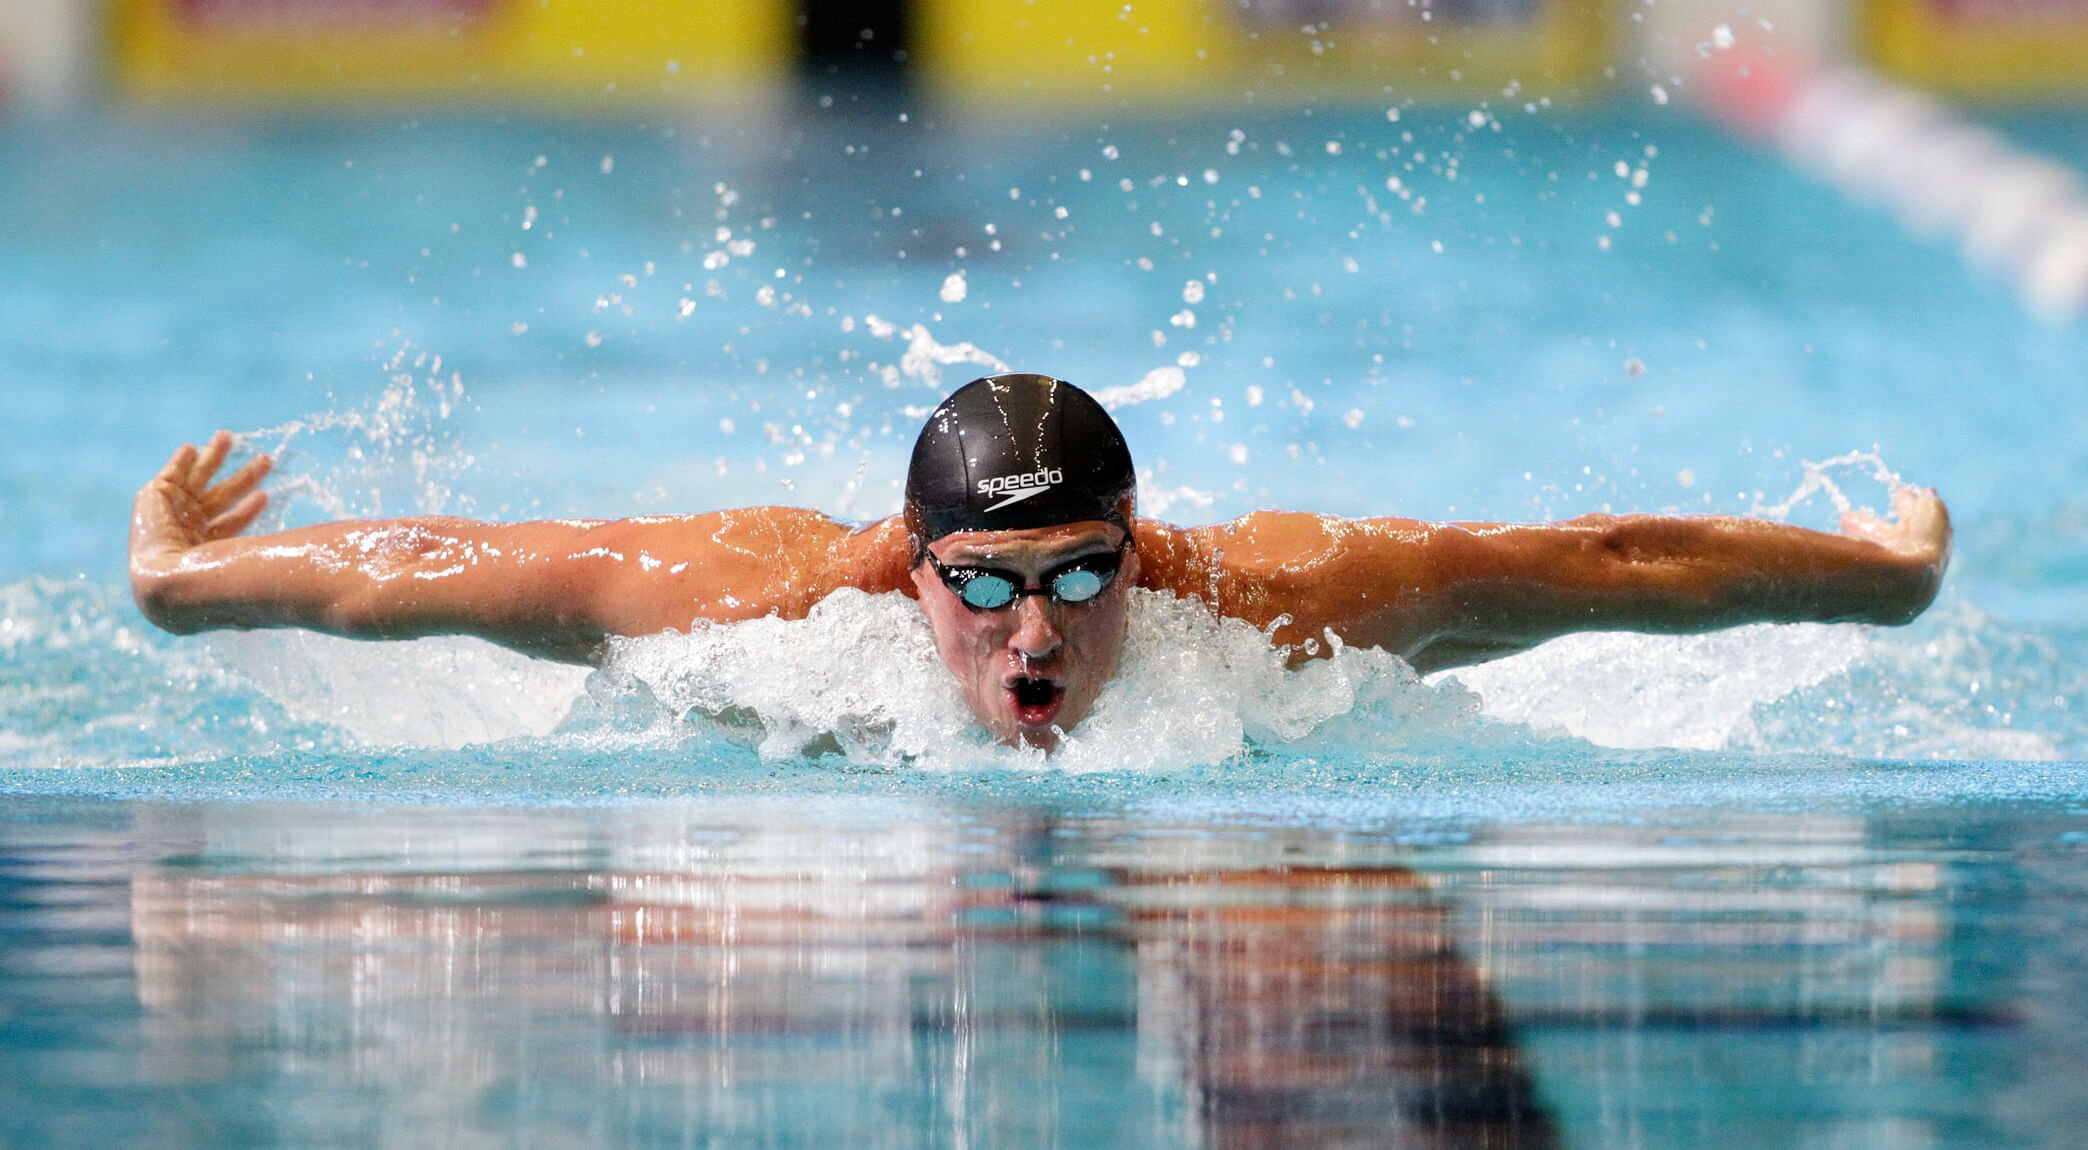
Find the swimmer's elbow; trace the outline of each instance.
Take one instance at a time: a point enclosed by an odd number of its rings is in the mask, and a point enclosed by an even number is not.
[[[1940,590],[1944,567],[1941,562],[1931,563],[1907,563],[1889,572],[1873,597],[1871,605],[1860,621],[1877,625],[1898,627],[1910,624],[1923,615],[1933,604]]]
[[[207,625],[193,612],[187,609],[171,575],[163,572],[147,572],[134,569],[131,580],[134,601],[143,616],[156,627],[175,635],[189,635],[207,629]]]
[[[133,598],[142,615],[157,628],[172,634],[186,636],[238,624],[226,617],[225,608],[210,595],[207,580],[177,567],[156,567],[134,563],[131,573]]]

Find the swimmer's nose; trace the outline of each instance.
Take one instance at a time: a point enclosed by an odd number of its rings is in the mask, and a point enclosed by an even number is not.
[[[1017,626],[1009,642],[1012,650],[1032,661],[1041,661],[1056,653],[1062,642],[1062,637],[1042,596],[1032,595],[1021,598],[1013,609],[1017,612]]]

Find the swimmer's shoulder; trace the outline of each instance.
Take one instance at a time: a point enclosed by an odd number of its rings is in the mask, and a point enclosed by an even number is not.
[[[1392,588],[1417,591],[1431,582],[1436,538],[1441,525],[1397,518],[1351,519],[1305,512],[1258,511],[1224,523],[1187,528],[1141,519],[1137,526],[1141,587],[1199,599],[1216,610],[1263,626],[1278,616],[1332,616],[1355,610],[1355,601],[1371,600],[1383,604]]]
[[[829,544],[831,588],[851,587],[872,593],[901,592],[910,596],[915,594],[910,572],[913,555],[911,542],[902,519],[896,516],[860,525],[839,524],[828,520],[840,532]]]
[[[807,597],[806,606],[845,586],[876,593],[912,588],[907,573],[910,548],[902,520],[896,517],[855,525],[803,507],[762,506],[681,518],[677,528],[695,548],[729,552],[737,559],[789,569],[791,580]]]
[[[1300,512],[1255,512],[1223,523],[1188,528],[1141,517],[1133,524],[1139,563],[1139,586],[1180,597],[1200,599],[1217,611],[1236,605],[1243,583],[1263,584],[1279,576],[1285,568],[1284,560],[1299,553],[1298,541],[1320,518]]]
[[[632,560],[618,565],[617,578],[592,580],[613,607],[615,633],[632,634],[686,627],[690,615],[719,622],[772,615],[798,619],[833,592],[847,586],[875,593],[907,588],[904,526],[895,519],[858,526],[804,508],[773,506],[671,516],[650,516],[601,523],[590,551]]]

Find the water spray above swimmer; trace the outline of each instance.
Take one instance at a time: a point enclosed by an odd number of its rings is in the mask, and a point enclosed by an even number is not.
[[[855,527],[803,508],[759,507],[680,516],[495,523],[441,516],[340,522],[247,536],[265,506],[270,457],[261,454],[220,480],[232,436],[182,447],[136,497],[129,566],[135,600],[149,620],[172,632],[292,627],[365,640],[471,635],[541,658],[598,665],[611,640],[770,617],[801,619],[836,590],[902,594],[917,600],[938,653],[980,724],[1001,740],[1051,750],[1088,715],[1123,654],[1134,587],[1187,600],[1265,631],[1295,665],[1352,645],[1383,648],[1424,673],[1500,658],[1572,632],[1610,630],[1687,634],[1758,622],[1908,623],[1933,602],[1948,560],[1951,532],[1945,505],[1930,489],[1897,488],[1890,522],[1861,511],[1845,512],[1837,535],[1754,518],[1596,514],[1548,524],[1446,523],[1263,510],[1217,525],[1185,528],[1138,516],[1131,452],[1112,418],[1086,391],[1049,376],[1005,372],[962,386],[930,414],[911,455],[902,515]]]

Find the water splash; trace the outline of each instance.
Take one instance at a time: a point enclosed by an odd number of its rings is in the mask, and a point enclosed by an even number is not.
[[[919,608],[902,596],[839,591],[801,621],[767,619],[618,642],[597,686],[621,694],[639,691],[675,716],[740,726],[771,760],[833,750],[864,763],[948,769],[987,766],[1072,772],[1133,769],[1166,770],[1224,762],[1264,745],[1389,750],[1458,731],[1468,737],[1477,702],[1460,688],[1425,685],[1403,662],[1379,650],[1350,648],[1293,673],[1265,635],[1237,620],[1215,618],[1198,604],[1134,589],[1127,646],[1118,676],[1104,689],[1093,712],[1049,758],[1034,750],[994,745],[972,720],[951,677],[939,662]]]
[[[329,727],[360,745],[457,747],[549,732],[566,713],[586,672],[543,663],[475,641],[448,638],[379,646],[298,632],[224,633],[201,640],[205,666],[240,678],[291,722]],[[460,446],[452,418],[468,400],[460,372],[445,371],[443,356],[405,343],[383,365],[387,383],[369,404],[325,412],[235,436],[238,445],[271,451],[281,461],[269,487],[273,504],[261,531],[281,527],[295,505],[316,509],[321,519],[466,511],[473,503],[459,485],[478,460]]]
[[[897,364],[872,365],[887,388],[897,388],[909,384],[945,391],[944,367],[971,363],[995,374],[1015,370],[1005,362],[971,342],[943,343],[925,323],[903,327],[872,314],[864,318],[864,328],[875,338],[886,341],[904,341],[905,347]],[[1188,381],[1183,365],[1153,368],[1134,383],[1090,389],[1092,396],[1107,409],[1114,410],[1137,404],[1167,399],[1184,389]],[[1190,365],[1200,362],[1200,356],[1186,352],[1180,363]]]
[[[1968,604],[1953,604],[1905,630],[1865,630],[1860,654],[1841,670],[1763,706],[1729,744],[1737,750],[1815,751],[1860,758],[2050,760],[2088,756],[2088,739],[2076,710],[2088,687],[2088,670],[2064,655],[2054,637],[2006,625]]]
[[[874,338],[887,341],[903,338],[907,346],[898,364],[875,367],[887,387],[896,388],[909,381],[920,386],[941,389],[943,385],[942,367],[967,363],[982,366],[995,373],[1010,371],[1008,364],[970,342],[947,344],[940,342],[926,325],[917,323],[904,328],[874,315],[865,316],[864,326]]]
[[[1113,411],[1128,406],[1166,398],[1182,390],[1187,384],[1186,372],[1180,366],[1165,366],[1151,370],[1135,384],[1102,388],[1093,392],[1093,398],[1106,409]]]
[[[1477,692],[1489,717],[1614,748],[1674,748],[1884,759],[1997,759],[2042,761],[2082,755],[2088,739],[2072,704],[2088,686],[2088,674],[2070,665],[2050,639],[2002,624],[1965,604],[1938,610],[1907,629],[1816,625],[1756,626],[1703,636],[1671,637],[1606,633],[1566,637],[1520,656],[1443,675]]]
[[[285,507],[299,500],[319,510],[325,519],[406,514],[464,513],[471,508],[472,500],[460,487],[461,478],[478,466],[476,457],[461,448],[450,420],[468,400],[461,372],[444,372],[444,357],[405,343],[383,365],[387,381],[374,400],[364,406],[333,410],[234,435],[236,446],[275,453],[279,465],[269,485],[273,505],[261,529],[281,525]],[[307,469],[306,461],[335,460],[325,473]]]
[[[1801,461],[1802,480],[1789,496],[1774,503],[1756,502],[1750,511],[1750,515],[1782,522],[1790,520],[1794,511],[1802,507],[1816,496],[1825,495],[1838,515],[1855,510],[1855,505],[1836,478],[1838,474],[1851,474],[1883,484],[1888,494],[1887,507],[1891,504],[1890,495],[1910,487],[1875,451],[1853,451],[1821,461]]]
[[[1524,655],[1423,680],[1383,651],[1351,648],[1291,672],[1263,634],[1190,603],[1137,591],[1122,672],[1054,757],[997,746],[971,720],[910,599],[842,591],[799,622],[772,619],[620,641],[602,672],[541,663],[465,638],[374,645],[280,631],[179,640],[146,628],[118,590],[72,581],[36,580],[0,589],[0,765],[94,767],[172,761],[225,762],[283,750],[529,744],[616,753],[709,745],[723,738],[775,763],[1067,772],[1162,772],[1274,757],[1351,764],[1372,775],[1437,759],[1512,758],[1531,747],[1657,749],[1861,759],[2048,759],[2088,757],[2088,673],[2053,639],[1954,604],[1905,629],[1767,625],[1694,638],[1599,634],[1559,639]]]
[[[148,626],[123,593],[112,587],[40,578],[0,588],[0,765],[46,769],[73,766],[97,767],[138,762],[216,760],[272,745],[308,749],[342,742],[329,728],[299,723],[202,644],[171,639]]]
[[[1750,627],[1718,634],[1678,637],[1609,633],[1567,636],[1520,656],[1449,673],[1447,677],[1479,693],[1488,716],[1619,748],[1672,747],[1705,750],[1726,749],[1751,734],[1755,708],[1845,672],[1864,652],[1868,638],[1856,629],[1816,625]]]
[[[909,599],[844,592],[803,621],[769,620],[626,641],[598,674],[528,661],[466,639],[371,645],[285,633],[181,640],[145,628],[116,588],[38,579],[0,590],[0,789],[410,800],[573,798],[689,794],[707,787],[896,789],[1048,786],[1058,800],[1179,802],[1245,787],[1297,818],[1368,807],[1446,818],[1501,811],[1591,811],[1707,801],[1779,806],[1819,797],[2012,794],[2017,787],[2078,787],[2078,772],[2033,761],[2088,758],[2088,671],[2053,639],[1953,606],[1907,629],[1753,628],[1709,637],[1585,636],[1429,683],[1383,652],[1353,649],[1289,672],[1262,634],[1186,603],[1139,592],[1122,674],[1054,757],[993,745],[967,715]],[[1932,773],[1913,761],[1982,759],[1986,774]]]
[[[211,636],[207,642],[224,664],[298,722],[333,725],[362,746],[456,747],[547,735],[559,725],[579,696],[587,669],[544,662],[471,639],[439,638],[370,644],[305,632],[227,633]]]

